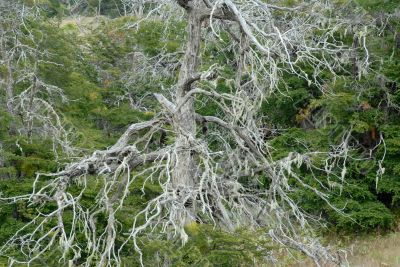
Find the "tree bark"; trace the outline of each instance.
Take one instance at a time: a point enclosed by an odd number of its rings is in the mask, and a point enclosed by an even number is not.
[[[37,90],[37,79],[34,75],[32,87],[30,91],[29,101],[28,105],[28,109],[31,113],[32,112],[34,108],[33,103],[34,105],[34,100]],[[28,128],[27,135],[29,140],[32,141],[31,136],[32,138],[33,128],[33,124],[34,122],[32,117],[28,117]],[[35,65],[35,69],[36,71],[36,67]]]
[[[7,63],[7,68],[6,87],[6,102],[7,110],[12,116],[14,113],[14,111],[12,103],[13,93],[13,77],[11,67],[9,63]]]
[[[354,36],[353,39],[352,50],[353,48],[352,53],[351,61],[352,63],[352,70],[354,79],[357,79],[359,74],[358,64],[358,50],[357,52],[359,45],[359,40],[357,36]]]
[[[237,64],[237,71],[235,79],[235,85],[237,89],[238,90],[242,89],[241,88],[242,77],[244,72],[246,61],[246,52],[249,46],[249,42],[247,37],[244,31],[241,28],[241,35],[239,41],[240,50],[238,51],[240,52],[239,57]]]
[[[177,153],[176,156],[175,168],[173,173],[172,182],[174,189],[181,188],[190,188],[195,184],[196,168],[194,152],[190,148],[190,139],[195,138],[196,132],[196,127],[194,101],[191,96],[188,101],[185,97],[187,93],[191,90],[193,77],[195,76],[199,61],[199,54],[201,39],[201,19],[195,9],[188,9],[188,37],[186,51],[183,60],[179,75],[175,99],[176,97],[176,106],[181,107],[175,112],[173,120],[174,124],[173,126],[176,133],[176,142],[175,144]]]
[[[7,112],[11,115],[12,119],[9,126],[9,130],[8,131],[10,136],[14,136],[16,133],[16,126],[14,121],[15,117],[15,112],[13,104],[13,100],[14,96],[13,87],[14,83],[12,67],[11,68],[11,64],[8,60],[7,65],[7,71],[5,80],[6,98],[6,104]]]

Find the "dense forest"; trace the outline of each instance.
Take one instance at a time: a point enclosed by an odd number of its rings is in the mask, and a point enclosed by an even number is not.
[[[290,266],[298,259],[310,258],[317,266],[347,266],[346,247],[339,244],[340,236],[379,235],[399,230],[400,208],[400,3],[396,0],[315,0],[0,0],[0,266]]]

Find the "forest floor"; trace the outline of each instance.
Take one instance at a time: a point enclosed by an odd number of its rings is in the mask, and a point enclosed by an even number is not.
[[[348,249],[348,261],[351,267],[400,267],[400,232],[394,232],[381,236],[376,236],[374,235],[358,237],[351,241],[345,241],[344,243],[350,244],[346,246]],[[289,267],[309,267],[314,266],[312,262],[306,260],[298,263],[285,265]]]

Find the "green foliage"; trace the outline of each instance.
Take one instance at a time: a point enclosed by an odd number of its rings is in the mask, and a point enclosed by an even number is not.
[[[304,88],[297,89],[291,90],[285,95],[277,94],[270,98],[265,102],[263,104],[262,109],[262,113],[269,117],[272,123],[279,124],[283,126],[292,125],[295,123],[296,117],[300,110],[305,107],[308,103],[310,96],[309,92]]]
[[[331,219],[337,229],[340,229],[351,232],[356,231],[369,231],[376,228],[387,229],[393,226],[394,220],[394,216],[387,207],[386,207],[381,203],[375,201],[367,202],[361,202],[349,200],[345,203],[341,203],[346,205],[344,211],[349,216],[340,216],[336,213],[331,213]]]
[[[182,267],[189,266],[219,266],[223,267],[238,266],[247,266],[257,264],[267,264],[267,255],[271,254],[272,250],[277,248],[270,245],[270,240],[262,234],[242,229],[238,230],[232,234],[219,229],[215,229],[211,226],[203,225],[193,223],[187,226],[186,230],[189,236],[189,242],[182,247],[177,244],[159,239],[155,241],[143,241],[144,247],[144,262],[152,266],[156,266],[168,262],[173,266],[178,266]],[[126,262],[137,262],[137,257],[126,257]]]
[[[14,140],[16,139],[9,139],[5,146],[6,151],[4,154],[6,165],[3,170],[5,172],[13,178],[18,177],[30,178],[34,177],[36,172],[41,171],[46,171],[48,172],[56,170],[57,164],[54,160],[54,156],[51,144],[48,140],[39,140],[35,139],[30,142],[23,139]]]
[[[356,0],[357,3],[369,11],[375,11],[373,12],[380,11],[392,11],[398,8],[398,1],[396,0]]]

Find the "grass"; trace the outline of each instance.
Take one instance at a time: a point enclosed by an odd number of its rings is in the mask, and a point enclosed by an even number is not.
[[[350,248],[350,255],[349,259],[351,266],[358,267],[392,266],[400,266],[400,232],[395,232],[384,236],[376,237],[369,237],[360,239],[356,239],[353,243]]]
[[[349,241],[344,242],[348,252],[348,261],[351,267],[400,267],[400,232],[393,232],[382,236],[377,236],[373,235],[356,237]],[[288,267],[310,267],[315,265],[310,260],[305,260],[297,263],[286,265]],[[331,267],[331,265],[326,265],[323,267]]]

